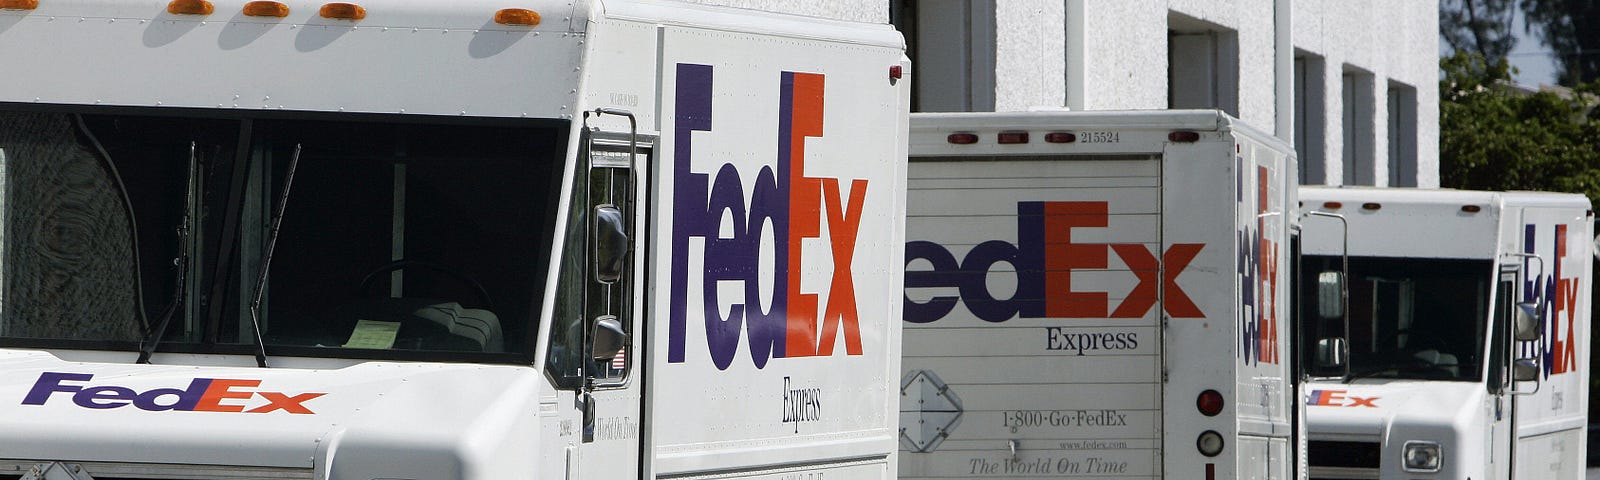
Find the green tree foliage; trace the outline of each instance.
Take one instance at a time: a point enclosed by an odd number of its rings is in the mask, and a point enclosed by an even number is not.
[[[1527,28],[1538,34],[1543,42],[1552,48],[1559,70],[1558,81],[1563,85],[1576,85],[1600,80],[1600,27],[1600,0],[1522,0],[1522,8],[1527,13]]]
[[[1510,34],[1517,0],[1441,0],[1439,8],[1441,36],[1454,51],[1471,52],[1488,59],[1501,59],[1510,53],[1516,42],[1516,37]]]
[[[1600,92],[1600,83],[1581,85],[1570,96],[1548,92],[1528,93],[1511,87],[1509,66],[1503,60],[1491,62],[1478,55],[1459,52],[1440,61],[1444,76],[1440,86],[1440,184],[1446,187],[1481,190],[1537,190],[1583,193],[1600,206],[1600,109],[1595,108]]]

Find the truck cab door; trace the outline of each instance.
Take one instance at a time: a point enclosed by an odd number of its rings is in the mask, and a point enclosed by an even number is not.
[[[1519,268],[1513,265],[1503,266],[1500,271],[1493,308],[1492,324],[1489,337],[1490,349],[1487,382],[1488,394],[1485,398],[1490,439],[1489,451],[1485,452],[1489,461],[1487,472],[1489,480],[1508,479],[1512,478],[1515,441],[1515,398],[1511,373],[1511,349],[1513,345],[1511,323],[1515,317],[1517,287],[1519,283]]]
[[[568,209],[550,344],[547,371],[565,400],[560,405],[574,409],[576,420],[561,428],[566,450],[566,478],[639,478],[642,466],[641,437],[643,393],[642,288],[637,284],[642,276],[641,238],[647,210],[639,194],[638,173],[645,171],[651,149],[632,132],[610,133],[584,126]]]

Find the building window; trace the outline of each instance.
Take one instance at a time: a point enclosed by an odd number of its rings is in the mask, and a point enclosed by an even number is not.
[[[1388,85],[1388,185],[1396,187],[1417,187],[1417,93],[1415,87],[1392,81]]]
[[[992,111],[994,107],[995,63],[995,0],[964,0],[933,2],[910,0],[894,0],[890,2],[890,20],[906,38],[908,56],[913,64],[912,111],[927,112]]]
[[[1321,56],[1298,50],[1294,60],[1294,147],[1298,155],[1300,183],[1304,185],[1324,184],[1328,183],[1325,149],[1326,114],[1325,95],[1325,61]]]
[[[1374,143],[1374,82],[1372,73],[1346,65],[1342,75],[1342,95],[1343,109],[1342,122],[1343,140],[1342,179],[1344,185],[1375,185]]]
[[[1168,108],[1210,108],[1219,109],[1238,117],[1238,83],[1239,61],[1237,33],[1233,30],[1172,12],[1169,17],[1168,70]]]

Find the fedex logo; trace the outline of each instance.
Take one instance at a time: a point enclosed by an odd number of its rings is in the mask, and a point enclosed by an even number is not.
[[[1248,208],[1244,211],[1257,219],[1237,232],[1239,241],[1237,273],[1241,281],[1241,353],[1245,364],[1259,363],[1278,364],[1280,360],[1277,308],[1280,246],[1269,238],[1268,215],[1271,197],[1269,191],[1270,170],[1260,166],[1256,170],[1256,197],[1253,208]],[[1243,167],[1241,160],[1237,201],[1243,204],[1248,200],[1244,193],[1248,173]]]
[[[1531,344],[1522,346],[1523,356],[1539,358],[1544,377],[1567,373],[1576,369],[1576,353],[1575,324],[1577,313],[1577,300],[1580,294],[1580,278],[1564,276],[1563,265],[1568,257],[1567,224],[1553,225],[1553,247],[1555,254],[1552,271],[1539,273],[1536,277],[1530,273],[1524,281],[1524,302],[1536,304],[1547,320],[1541,325],[1541,339]],[[1524,253],[1534,254],[1538,239],[1536,224],[1525,224]],[[1534,259],[1524,258],[1523,272],[1536,272]]]
[[[975,316],[989,322],[1003,322],[1014,318],[1140,318],[1147,314],[1159,300],[1165,313],[1177,318],[1199,318],[1205,316],[1175,281],[1205,245],[1188,243],[1170,245],[1159,257],[1145,244],[1103,244],[1074,242],[1074,230],[1109,226],[1109,203],[1102,201],[1066,201],[1058,202],[1021,202],[1017,203],[1018,241],[1015,245],[994,239],[974,246],[959,263],[946,247],[930,241],[909,241],[906,247],[906,265],[918,259],[931,263],[934,269],[905,272],[905,288],[956,287],[960,297],[938,296],[923,304],[912,301],[908,295],[904,300],[904,320],[915,323],[929,323],[945,317],[960,300]],[[1073,283],[1073,272],[1108,268],[1109,253],[1114,253],[1126,264],[1139,283],[1121,302],[1113,305],[1105,292]],[[988,271],[999,262],[1011,263],[1017,274],[1017,292],[1009,299],[993,299],[987,287]]]
[[[141,392],[125,387],[108,385],[94,386],[81,385],[92,380],[93,374],[43,372],[22,402],[23,405],[44,405],[55,393],[70,394],[73,403],[83,408],[98,409],[112,409],[131,405],[144,411],[192,411],[266,413],[281,411],[291,414],[315,414],[303,403],[325,395],[324,393],[304,393],[291,395],[280,392],[251,391],[260,385],[261,380],[194,378],[187,388],[158,388]],[[264,403],[249,401],[258,396]]]
[[[1312,390],[1307,397],[1307,406],[1359,407],[1378,408],[1375,402],[1382,397],[1365,397],[1347,396],[1348,390]]]
[[[838,336],[842,335],[847,355],[863,355],[851,265],[868,185],[865,179],[850,180],[846,189],[841,179],[806,176],[805,162],[806,139],[823,137],[823,74],[781,72],[776,164],[761,167],[747,196],[743,172],[726,162],[713,174],[692,171],[694,131],[712,131],[713,66],[679,63],[676,67],[676,105],[671,240],[671,295],[667,354],[669,363],[684,363],[688,323],[687,300],[692,290],[689,279],[690,238],[703,238],[703,281],[695,286],[703,297],[704,329],[712,362],[721,371],[731,366],[742,337],[747,341],[754,367],[764,368],[769,359],[833,355]],[[825,304],[813,293],[801,292],[802,242],[820,236],[824,220],[828,229],[833,267]],[[758,267],[763,232],[771,227],[776,271],[769,283],[771,304],[762,305],[763,279]],[[718,282],[739,282],[744,290],[742,303],[733,303],[726,318],[721,315]],[[722,233],[724,218],[732,218],[732,235]]]

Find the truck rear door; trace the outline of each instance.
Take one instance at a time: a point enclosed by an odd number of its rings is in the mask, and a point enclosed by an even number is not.
[[[912,158],[909,182],[901,419],[901,478],[1000,476],[1015,478],[1078,476],[1159,477],[1162,460],[1162,282],[1159,265],[1163,256],[1161,162],[1155,155],[1083,155],[1075,156],[989,156]]]

